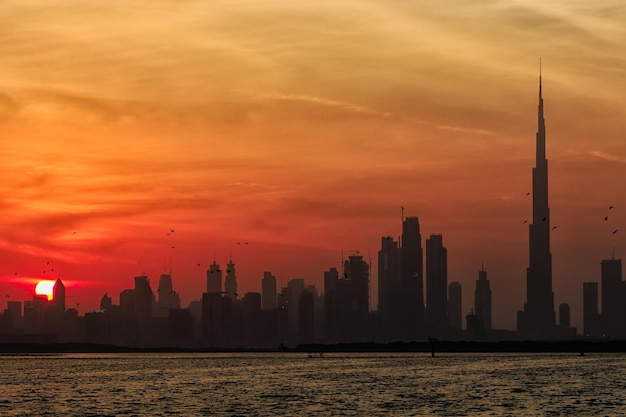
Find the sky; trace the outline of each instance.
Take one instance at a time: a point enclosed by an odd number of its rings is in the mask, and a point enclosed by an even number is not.
[[[542,62],[550,190],[555,311],[563,301],[571,304],[573,325],[582,326],[582,282],[599,281],[601,259],[626,257],[626,25],[626,7],[622,0],[503,0],[434,2],[421,0],[321,0],[307,4],[290,1],[113,0],[108,2],[5,0],[0,8],[0,291],[6,300],[30,300],[36,281],[61,277],[67,288],[67,304],[80,304],[80,313],[97,308],[105,291],[117,304],[120,290],[133,287],[133,276],[148,273],[155,290],[159,275],[171,267],[174,285],[185,306],[205,290],[208,263],[235,261],[240,294],[259,290],[263,271],[271,271],[282,284],[296,277],[322,288],[323,272],[357,251],[372,263],[372,308],[376,308],[377,253],[381,237],[401,234],[401,210],[419,217],[423,239],[440,232],[448,252],[448,280],[462,283],[464,314],[472,308],[474,283],[483,262],[493,291],[494,327],[515,329],[516,310],[524,309],[529,226],[522,221],[531,219],[531,170],[534,164],[539,58]]]

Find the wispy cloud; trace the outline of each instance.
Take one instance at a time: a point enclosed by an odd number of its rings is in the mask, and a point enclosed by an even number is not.
[[[609,154],[603,151],[592,151],[590,154],[596,158],[601,159],[612,162],[616,162],[622,164],[626,164],[626,157],[623,157],[616,155]]]
[[[369,115],[380,117],[388,117],[392,116],[390,112],[385,112],[373,109],[367,106],[353,104],[327,98],[321,97],[303,95],[289,94],[275,93],[265,95],[264,98],[270,100],[276,100],[293,101],[309,103],[317,105],[332,107],[341,109],[347,111]]]

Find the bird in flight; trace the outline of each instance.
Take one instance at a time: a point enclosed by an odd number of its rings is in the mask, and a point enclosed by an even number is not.
[[[524,224],[528,222],[528,220],[524,220],[523,222]]]
[[[608,221],[608,216],[605,216],[604,219],[606,221]]]
[[[175,229],[171,229],[171,233],[174,233],[175,231]]]
[[[615,229],[612,233],[612,234],[616,234],[618,231],[618,229]]]
[[[557,226],[553,226],[552,229],[553,230],[557,229]]]
[[[609,210],[611,210],[615,208],[613,205],[610,205],[609,208]]]

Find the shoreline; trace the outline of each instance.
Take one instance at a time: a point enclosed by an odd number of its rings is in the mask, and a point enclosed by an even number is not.
[[[489,342],[452,341],[412,342],[408,343],[400,342],[382,344],[376,343],[317,344],[305,344],[294,347],[256,348],[224,348],[202,347],[135,347],[82,343],[0,343],[0,354],[63,353],[291,353],[307,353],[312,354],[335,353],[428,353],[432,354],[441,353],[575,353],[581,355],[588,353],[626,353],[626,340],[586,340],[582,341],[511,341]]]

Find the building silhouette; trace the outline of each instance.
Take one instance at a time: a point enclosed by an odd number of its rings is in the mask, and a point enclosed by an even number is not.
[[[309,289],[305,289],[299,296],[298,305],[298,343],[313,343],[315,340],[315,298],[313,293]]]
[[[462,329],[462,323],[463,319],[462,310],[462,286],[458,281],[453,281],[448,286],[448,307],[449,327],[453,335],[458,338]]]
[[[60,314],[64,313],[66,308],[66,296],[65,287],[63,283],[59,277],[55,282],[53,289],[53,296],[51,308],[55,313]]]
[[[474,295],[474,308],[477,319],[481,321],[485,330],[491,330],[492,326],[492,297],[490,287],[490,282],[487,278],[487,273],[483,267],[479,272],[479,277],[476,284]]]
[[[305,286],[304,283],[304,279],[298,278],[288,281],[286,288],[282,289],[284,305],[287,311],[288,321],[288,333],[292,338],[296,338],[298,334],[298,317],[300,296],[304,290]]]
[[[395,340],[398,338],[397,333],[398,322],[402,319],[402,315],[397,313],[398,307],[397,299],[399,298],[401,290],[401,283],[399,271],[399,252],[398,243],[391,236],[381,237],[381,248],[378,253],[378,312],[387,335],[391,339]]]
[[[277,308],[277,289],[276,278],[269,271],[265,271],[263,276],[262,283],[262,310],[271,310]]]
[[[602,334],[600,322],[598,295],[598,282],[583,282],[583,335],[589,337],[598,337]]]
[[[150,285],[149,278],[146,276],[139,276],[134,278],[135,284],[134,292],[135,300],[135,317],[141,320],[147,320],[151,318],[153,311],[154,295]]]
[[[161,274],[159,278],[159,283],[157,292],[158,294],[155,315],[157,317],[169,317],[169,310],[174,309],[180,309],[180,296],[174,291],[173,286],[171,272],[169,274]]]
[[[332,268],[324,273],[324,320],[325,338],[327,342],[357,342],[366,340],[370,338],[369,303],[369,266],[360,255],[352,255],[343,263],[343,273],[341,278],[336,268]]]
[[[518,331],[522,337],[533,339],[544,339],[554,337],[555,327],[554,295],[552,288],[552,258],[550,250],[550,212],[548,202],[548,162],[546,156],[546,134],[543,108],[541,73],[539,79],[538,130],[536,134],[536,165],[532,171],[532,222],[529,227],[529,265],[527,269],[527,297],[523,312],[518,313]]]
[[[443,245],[442,234],[431,234],[429,239],[426,240],[426,274],[427,296],[426,300],[427,314],[427,327],[429,336],[442,336],[446,333],[448,328],[447,307],[447,250]]]
[[[624,301],[622,275],[622,264],[621,259],[615,259],[601,260],[601,290],[602,310],[601,315],[604,334],[610,338],[616,338],[624,335]]]
[[[401,338],[405,340],[415,340],[422,336],[424,321],[424,305],[423,254],[419,221],[417,216],[410,216],[403,219],[400,254],[400,267],[401,281],[399,287],[394,289],[392,304],[399,306],[392,320],[397,323],[401,324]]]
[[[212,263],[207,271],[207,293],[222,293],[222,271],[219,266],[214,259]]]
[[[232,259],[230,259],[227,265],[227,271],[225,279],[225,291],[226,295],[233,301],[237,299],[237,284],[235,264],[232,261]]]

